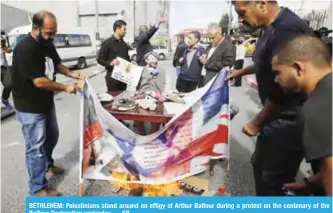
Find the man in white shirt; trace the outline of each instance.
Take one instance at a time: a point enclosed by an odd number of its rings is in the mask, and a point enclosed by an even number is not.
[[[241,37],[237,39],[236,50],[236,59],[234,65],[234,69],[241,69],[243,68],[244,60],[246,52],[246,49],[243,43],[244,42],[242,37]],[[234,86],[236,87],[240,87],[242,83],[242,77],[236,77],[235,80]]]

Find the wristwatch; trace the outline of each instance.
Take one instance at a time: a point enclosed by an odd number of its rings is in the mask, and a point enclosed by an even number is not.
[[[307,186],[311,185],[310,184],[310,180],[309,179],[305,177],[304,179],[303,179]]]

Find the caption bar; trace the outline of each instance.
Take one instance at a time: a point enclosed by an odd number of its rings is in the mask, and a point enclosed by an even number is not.
[[[231,212],[267,212],[268,209],[271,213],[284,211],[284,213],[291,212],[319,212],[321,213],[332,212],[332,197],[272,197],[268,198],[258,197],[213,197],[209,198],[183,197],[130,197],[61,197],[47,198],[27,197],[26,208],[26,212],[31,213],[139,213],[162,212],[167,213],[202,212],[206,210],[210,213]]]

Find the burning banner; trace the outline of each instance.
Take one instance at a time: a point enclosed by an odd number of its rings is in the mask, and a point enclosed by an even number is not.
[[[174,182],[202,172],[209,168],[209,161],[213,159],[228,158],[229,116],[229,89],[225,79],[228,71],[222,70],[207,86],[195,92],[194,98],[182,112],[174,116],[159,132],[146,136],[137,135],[125,126],[103,108],[89,82],[85,83],[81,104],[81,158],[81,179],[94,179],[125,182],[127,184],[165,184]]]

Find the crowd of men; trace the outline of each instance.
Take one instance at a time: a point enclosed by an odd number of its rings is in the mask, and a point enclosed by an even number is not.
[[[332,59],[327,47],[320,39],[315,37],[311,28],[301,19],[287,8],[280,7],[276,1],[232,1],[240,22],[254,29],[262,28],[262,32],[257,42],[253,58],[254,64],[243,68],[245,52],[242,39],[238,39],[236,47],[230,38],[226,36],[226,31],[218,26],[211,27],[210,32],[211,45],[206,49],[199,45],[200,33],[195,31],[189,33],[187,44],[183,36],[180,36],[173,63],[178,73],[177,88],[180,92],[190,92],[205,85],[224,67],[235,67],[226,80],[238,79],[236,85],[240,85],[240,76],[255,74],[258,85],[258,91],[263,107],[257,115],[243,127],[243,133],[251,137],[257,136],[256,146],[251,160],[253,168],[256,194],[260,196],[284,196],[286,190],[316,195],[332,195]],[[81,72],[73,72],[61,64],[61,60],[52,42],[57,31],[56,17],[49,11],[40,11],[33,15],[31,32],[15,48],[13,52],[12,81],[11,86],[17,118],[21,124],[26,148],[25,156],[29,179],[29,194],[40,196],[60,195],[57,191],[47,187],[46,173],[63,174],[64,170],[54,165],[52,153],[57,143],[59,134],[53,97],[55,91],[74,93],[81,90],[84,76]],[[118,19],[113,26],[113,35],[103,43],[97,61],[108,70],[105,79],[108,90],[126,90],[126,84],[111,78],[113,67],[119,63],[117,56],[129,61],[129,48],[123,38],[126,34],[126,22]],[[150,39],[166,19],[162,18],[155,26],[141,26],[139,35],[135,39],[137,50],[137,65],[145,67],[149,75],[144,81],[145,87],[151,89],[159,85],[148,77],[159,75],[157,60],[153,54]],[[295,182],[295,178],[304,157],[311,164],[314,175],[299,182]],[[78,80],[75,84],[65,85],[54,81],[56,72]]]

